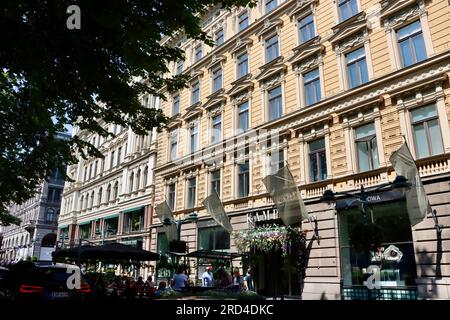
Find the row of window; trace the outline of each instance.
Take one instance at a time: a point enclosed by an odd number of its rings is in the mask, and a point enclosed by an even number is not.
[[[110,184],[109,183],[106,190],[105,199],[103,193],[103,189],[104,188],[100,187],[97,193],[97,196],[95,205],[99,205],[103,202],[101,201],[107,202],[118,199],[119,193],[119,183],[117,180],[112,188],[112,185]],[[80,198],[80,210],[90,209],[94,206],[95,192],[93,191],[90,193],[86,193],[86,195],[82,195]]]
[[[411,123],[417,158],[421,158],[439,154],[444,152],[443,143],[436,106],[433,104],[411,110]],[[370,123],[354,128],[353,134],[354,138],[356,164],[358,172],[364,172],[379,168],[380,162],[377,141],[377,136],[374,123]],[[325,144],[325,138],[321,138],[316,140],[308,142],[308,159],[309,181],[314,182],[327,179],[327,154]],[[250,191],[250,175],[249,160],[236,165],[237,188],[236,193],[237,197],[244,198],[248,196]],[[186,207],[191,208],[196,207],[197,177],[192,177],[186,180]],[[269,162],[270,173],[273,174],[285,165],[285,155],[284,150],[280,150],[269,155],[270,163]],[[220,169],[209,172],[209,192],[215,191],[220,197],[221,183],[221,174]],[[176,186],[174,182],[167,186],[167,202],[173,211],[175,207],[175,202]]]

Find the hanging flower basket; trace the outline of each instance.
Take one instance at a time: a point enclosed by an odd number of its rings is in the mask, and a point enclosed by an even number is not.
[[[281,250],[283,257],[288,256],[292,251],[304,248],[306,241],[306,233],[296,228],[274,225],[269,225],[265,226],[259,227],[253,229],[236,231],[232,234],[235,244],[239,252],[248,252],[252,250],[256,250],[265,253],[273,252],[279,250]]]

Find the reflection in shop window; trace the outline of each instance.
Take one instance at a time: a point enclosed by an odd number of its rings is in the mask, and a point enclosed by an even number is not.
[[[362,227],[363,216],[359,208],[355,208],[339,211],[339,227],[342,275],[344,286],[366,286],[369,275],[369,266],[376,266],[380,268],[380,281],[378,285],[382,288],[399,288],[415,285],[416,271],[412,233],[405,202],[401,201],[392,203],[376,205],[369,209],[367,216],[370,227]],[[370,229],[375,231],[371,233],[365,231]]]

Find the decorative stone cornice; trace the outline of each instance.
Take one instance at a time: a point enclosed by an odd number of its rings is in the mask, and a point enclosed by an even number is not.
[[[208,69],[212,69],[217,67],[220,64],[222,64],[226,62],[226,57],[223,55],[213,55],[210,62],[207,66],[206,68]]]
[[[245,50],[248,50],[251,45],[252,47],[253,41],[250,39],[246,39],[238,38],[234,47],[230,50],[230,54],[233,55],[234,55],[241,52]]]
[[[283,73],[287,70],[287,66],[284,63],[284,57],[281,56],[266,64],[259,68],[261,72],[254,78],[258,81],[265,81],[265,80],[274,76],[278,74]]]
[[[221,105],[225,103],[226,101],[225,91],[223,88],[215,92],[207,97],[207,101],[204,103],[203,108],[207,110],[218,105]]]
[[[336,44],[335,49],[336,54],[338,55],[343,53],[369,40],[367,32],[363,32],[355,35],[352,37],[346,39],[346,41]]]
[[[325,50],[325,46],[321,42],[321,36],[317,36],[291,50],[293,51],[291,56],[286,60],[294,66],[294,65],[311,56],[316,56],[321,53]]]
[[[412,6],[414,7],[407,8],[399,12],[398,13],[383,20],[385,30],[387,31],[394,28],[399,25],[407,21],[411,20],[420,16],[427,13],[425,8],[421,8],[417,6]]]
[[[297,0],[296,7],[295,5],[294,9],[289,12],[288,15],[291,19],[295,19],[307,14],[313,11],[313,8],[317,5],[318,1],[319,0]]]
[[[356,15],[349,19],[348,19],[332,28],[334,34],[328,39],[334,48],[338,43],[343,42],[347,38],[357,33],[361,33],[362,32],[367,33],[368,28],[366,16],[365,12],[361,12]]]
[[[416,4],[423,3],[423,1],[422,0],[416,1],[418,0],[381,0],[381,12],[380,19],[383,20],[387,17],[391,16],[408,7],[418,5]]]
[[[272,20],[268,19],[264,20],[264,24],[262,25],[262,29],[257,33],[258,37],[262,37],[266,35],[271,32],[278,32],[278,31],[283,25],[283,20],[279,19],[274,19]]]
[[[253,89],[254,85],[251,79],[251,74],[247,74],[247,75],[231,83],[231,89],[226,94],[232,97],[237,95],[245,91],[249,91]]]

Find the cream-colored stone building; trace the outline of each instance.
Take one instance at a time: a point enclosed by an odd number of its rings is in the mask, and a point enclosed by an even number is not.
[[[292,172],[311,215],[316,217],[320,242],[312,240],[302,295],[304,299],[335,299],[368,298],[366,282],[368,262],[360,262],[349,241],[349,231],[360,217],[360,210],[344,196],[335,206],[321,203],[320,198],[325,190],[358,192],[362,185],[367,191],[393,180],[396,176],[388,157],[406,140],[415,158],[432,207],[436,210],[439,224],[446,226],[438,236],[432,216],[412,228],[408,221],[404,197],[390,191],[380,192],[370,198],[370,218],[385,229],[385,249],[392,245],[402,252],[403,258],[398,264],[382,267],[380,298],[415,298],[450,299],[449,241],[450,183],[450,90],[449,86],[450,56],[450,5],[446,0],[380,0],[342,0],[330,1],[308,0],[260,0],[255,8],[241,8],[230,11],[213,8],[202,18],[202,27],[217,42],[213,48],[178,34],[165,39],[165,43],[185,49],[186,59],[168,67],[174,74],[182,72],[191,76],[190,87],[168,97],[160,106],[171,119],[168,130],[158,135],[155,175],[155,203],[168,201],[177,219],[197,211],[199,222],[182,224],[181,238],[188,241],[190,251],[201,249],[236,251],[233,241],[205,212],[202,202],[214,189],[219,193],[235,230],[252,228],[256,222],[275,218],[277,213],[261,179],[287,164]],[[151,233],[150,250],[162,252],[166,249],[163,228],[156,215]],[[261,292],[270,287],[271,262],[259,270]],[[200,265],[196,274],[198,279],[204,267]],[[291,288],[291,294],[299,293]]]
[[[105,128],[114,133],[116,137],[106,139],[97,135],[74,128],[73,135],[77,135],[85,141],[89,141],[99,149],[105,155],[103,159],[92,157],[85,160],[78,154],[78,163],[68,167],[67,174],[75,181],[71,182],[66,181],[58,224],[58,240],[60,245],[99,244],[113,242],[118,242],[142,248],[149,248],[149,233],[151,224],[154,189],[153,170],[156,158],[156,143],[157,133],[155,129],[144,136],[137,135],[129,128],[123,128],[117,125],[105,125]],[[144,97],[141,103],[151,108],[159,108],[159,98]],[[139,270],[139,274],[147,274],[151,269]]]

